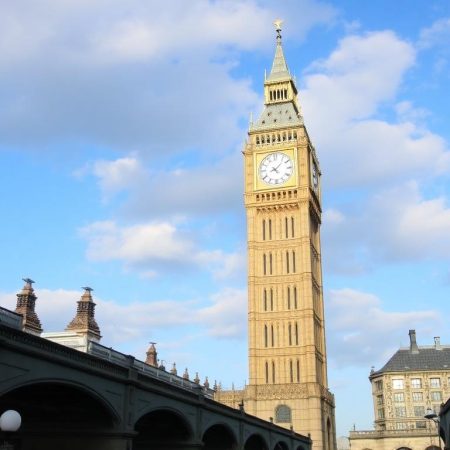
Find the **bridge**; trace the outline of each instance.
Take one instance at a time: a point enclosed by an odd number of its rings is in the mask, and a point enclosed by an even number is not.
[[[131,357],[92,342],[88,354],[22,331],[19,326],[21,317],[1,308],[0,315],[0,414],[9,408],[18,411],[22,417],[22,426],[12,438],[21,450],[148,450],[152,449],[259,450],[311,450],[310,438],[246,414],[243,408],[236,410],[212,400],[213,391],[190,381],[144,363]]]

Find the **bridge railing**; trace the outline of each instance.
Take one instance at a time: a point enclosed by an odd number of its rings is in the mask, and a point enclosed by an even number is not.
[[[88,345],[88,353],[101,358],[125,367],[131,367],[136,369],[147,376],[179,387],[197,393],[201,392],[206,397],[213,398],[214,394],[214,390],[205,387],[192,381],[171,373],[159,368],[149,365],[142,361],[136,359],[130,355],[126,355],[111,348],[106,347],[91,340]]]
[[[13,328],[21,330],[22,328],[22,315],[9,310],[2,307],[0,307],[0,323]]]

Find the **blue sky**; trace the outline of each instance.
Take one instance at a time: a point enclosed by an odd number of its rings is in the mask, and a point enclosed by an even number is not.
[[[284,18],[283,43],[290,70],[296,75],[305,122],[317,150],[323,174],[323,214],[322,245],[330,387],[336,396],[338,434],[345,434],[355,424],[358,429],[370,429],[373,419],[368,374],[372,365],[378,369],[399,345],[407,345],[409,328],[417,329],[419,344],[431,344],[434,335],[450,344],[448,324],[450,279],[449,83],[450,79],[450,4],[442,1],[322,1],[186,1],[46,0],[0,2],[0,191],[2,206],[0,305],[13,307],[24,276],[34,278],[38,300],[36,308],[46,331],[62,330],[72,318],[83,285],[93,286],[103,343],[143,359],[149,341],[157,341],[160,358],[169,366],[175,360],[179,370],[221,381],[224,387],[240,386],[247,380],[245,219],[242,196],[242,148],[250,115],[261,112],[264,69],[270,69],[274,50],[273,19]]]

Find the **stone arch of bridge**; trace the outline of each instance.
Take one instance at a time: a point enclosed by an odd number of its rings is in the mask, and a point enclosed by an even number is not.
[[[73,450],[81,448],[85,450],[104,449],[103,444],[92,439],[92,432],[114,434],[121,420],[116,412],[104,398],[95,391],[81,384],[59,380],[42,379],[17,385],[0,396],[0,410],[11,409],[17,410],[21,414],[22,424],[20,431],[21,448],[45,448],[49,450],[58,450],[62,448]]]
[[[244,450],[269,450],[268,444],[267,443],[265,439],[259,434],[251,434],[247,439],[244,445]]]
[[[289,446],[286,442],[282,441],[280,441],[276,443],[273,450],[289,450]]]
[[[155,408],[140,416],[136,422],[134,428],[136,435],[133,439],[133,450],[145,450],[149,448],[178,448],[176,449],[190,448],[194,442],[194,432],[186,417],[181,411],[171,408]]]
[[[203,445],[205,450],[234,450],[238,448],[238,443],[235,434],[231,428],[227,424],[223,423],[217,423],[210,426],[204,431],[202,439]]]

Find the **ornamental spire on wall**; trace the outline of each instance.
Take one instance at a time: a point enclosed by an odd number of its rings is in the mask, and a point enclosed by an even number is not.
[[[21,292],[17,296],[17,303],[15,312],[22,315],[22,323],[23,331],[40,336],[43,330],[39,319],[35,311],[35,304],[37,299],[32,284],[35,282],[29,278],[24,278],[23,280],[25,284]]]
[[[101,337],[99,327],[95,319],[95,303],[93,302],[92,293],[93,289],[89,287],[83,287],[84,293],[78,303],[76,315],[66,328],[67,331],[71,330],[81,334],[86,334],[88,337],[98,341]]]

